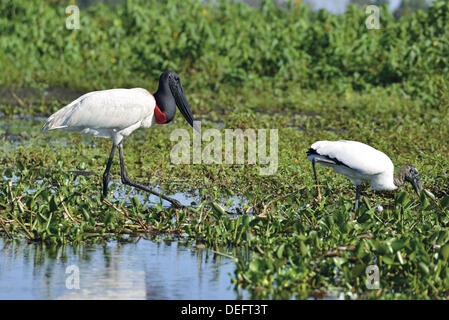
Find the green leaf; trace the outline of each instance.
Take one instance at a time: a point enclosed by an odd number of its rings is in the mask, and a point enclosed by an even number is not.
[[[260,260],[254,260],[250,262],[249,266],[249,270],[253,271],[254,272],[259,272],[263,270],[263,262]]]
[[[112,221],[113,217],[114,217],[112,213],[108,213],[105,218],[104,220],[104,224],[107,225],[109,225]]]
[[[210,204],[212,207],[214,214],[215,212],[214,216],[216,219],[220,219],[222,216],[226,214],[226,213],[222,207],[216,203],[215,202],[211,202]]]
[[[56,202],[55,196],[52,196],[50,200],[49,207],[50,207],[50,211],[53,211],[51,212],[58,210],[58,206]]]
[[[435,195],[428,190],[427,189],[423,189],[423,192],[425,195],[433,200],[437,199],[436,198]]]
[[[307,254],[309,250],[308,246],[306,244],[305,245],[303,241],[299,241],[300,249],[301,253],[303,256],[307,255]]]
[[[406,243],[404,240],[395,240],[391,242],[391,246],[393,250],[393,251],[397,251],[400,250],[405,247]]]
[[[447,245],[442,246],[439,251],[443,259],[443,260],[447,260],[449,256],[449,244],[445,244]]]
[[[369,201],[366,197],[362,197],[362,201],[368,209],[368,210],[372,208],[371,207]]]
[[[13,170],[9,168],[7,168],[6,170],[5,168],[3,175],[8,178],[12,178],[13,174]]]
[[[353,277],[357,277],[363,273],[366,268],[366,265],[362,264],[356,264],[351,270],[351,274]]]
[[[282,244],[278,247],[277,252],[277,256],[278,258],[282,258],[285,246],[285,244]]]
[[[420,270],[420,271],[426,275],[430,274],[429,273],[429,267],[423,262],[419,262],[418,266]]]
[[[399,193],[396,198],[396,203],[403,205],[406,201],[408,199],[408,195],[407,192],[403,191]]]
[[[397,251],[396,254],[399,262],[402,266],[404,263],[404,261],[400,251]]]
[[[389,256],[385,256],[387,255],[383,256],[382,255],[382,260],[385,264],[392,265],[394,262],[393,258],[392,258]]]
[[[440,203],[441,207],[445,208],[449,206],[449,196],[445,196],[441,201]]]
[[[141,204],[138,198],[137,197],[133,197],[132,199],[131,197],[131,201],[134,206],[138,208],[138,206],[139,208]]]

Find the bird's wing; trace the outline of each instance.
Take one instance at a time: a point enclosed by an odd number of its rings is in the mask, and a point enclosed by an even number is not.
[[[388,156],[368,145],[355,141],[339,140],[341,141],[316,141],[311,147],[317,154],[334,159],[348,167],[353,169],[364,175],[376,175],[393,168],[393,164]]]
[[[45,123],[43,127],[43,131],[67,128],[107,128],[120,130],[128,127],[152,115],[156,104],[154,97],[149,92],[144,89],[138,88],[132,89],[114,89],[90,92],[80,97],[50,116]]]

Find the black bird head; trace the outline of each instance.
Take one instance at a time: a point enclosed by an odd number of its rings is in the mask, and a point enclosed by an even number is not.
[[[419,195],[420,190],[423,190],[422,185],[418,171],[413,165],[408,164],[408,165],[403,166],[400,170],[401,170],[405,181],[410,182],[413,187],[416,193]]]
[[[166,120],[165,123],[168,123],[173,120],[176,112],[176,105],[184,117],[187,121],[196,131],[200,132],[199,128],[194,122],[194,118],[184,93],[179,76],[175,71],[164,71],[160,77],[158,90],[154,95],[157,105],[165,116]]]

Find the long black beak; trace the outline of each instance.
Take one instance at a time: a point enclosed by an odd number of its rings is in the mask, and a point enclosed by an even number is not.
[[[422,189],[422,184],[420,179],[421,178],[418,177],[414,178],[411,182],[411,183],[414,189],[418,196],[419,196],[420,192],[423,188]]]
[[[198,132],[201,133],[199,128],[195,122],[194,123],[194,118],[189,105],[186,98],[180,81],[173,80],[169,82],[170,89],[177,105],[180,111],[189,124]]]

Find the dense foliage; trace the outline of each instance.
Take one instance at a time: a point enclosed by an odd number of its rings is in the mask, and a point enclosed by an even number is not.
[[[17,1],[0,1],[0,86],[0,108],[0,235],[9,241],[26,240],[58,245],[108,241],[132,241],[140,235],[181,239],[235,260],[233,282],[236,287],[246,289],[253,298],[306,298],[347,293],[346,297],[382,299],[421,298],[446,299],[449,295],[449,143],[448,32],[449,4],[437,1],[427,13],[420,11],[396,21],[382,7],[380,31],[365,28],[365,13],[356,6],[350,7],[347,14],[335,16],[323,11],[312,13],[297,0],[287,8],[275,8],[269,0],[259,9],[223,1],[213,6],[194,1],[132,1],[110,8],[100,4],[81,11],[81,30],[65,29],[65,1]],[[166,192],[194,190],[199,199],[192,209],[175,209],[141,200],[129,188],[117,186],[105,202],[100,198],[101,178],[110,144],[108,140],[61,132],[40,133],[43,119],[82,93],[53,87],[61,86],[82,91],[113,87],[140,86],[153,90],[161,69],[175,69],[180,75],[195,117],[202,120],[202,128],[277,128],[279,132],[279,167],[275,175],[261,177],[257,165],[173,165],[170,161],[170,134],[174,128],[188,128],[183,118],[178,116],[172,123],[134,132],[124,144],[129,176],[140,182],[160,187]],[[354,188],[348,179],[320,167],[323,201],[316,204],[313,174],[305,153],[315,140],[347,139],[365,142],[388,154],[396,166],[411,162],[420,172],[424,187],[433,193],[435,197],[416,196],[408,186],[395,193],[376,193],[365,187],[355,221],[351,221]],[[375,262],[380,270],[380,290],[366,288],[366,267]],[[226,200],[234,195],[247,201],[229,214]],[[119,167],[116,160],[111,171],[115,182],[120,184]],[[91,171],[89,175],[74,175],[70,170]],[[45,91],[33,90],[27,87],[50,88]]]
[[[163,69],[173,69],[189,79],[189,86],[215,88],[224,84],[238,87],[243,82],[255,87],[266,81],[281,87],[288,83],[310,88],[332,85],[340,90],[367,89],[373,86],[395,86],[409,94],[418,94],[434,105],[438,104],[441,93],[447,89],[447,77],[449,65],[449,2],[437,2],[426,12],[418,10],[413,14],[396,21],[384,6],[380,9],[380,29],[368,29],[364,23],[368,16],[360,7],[353,5],[342,15],[333,15],[324,10],[313,13],[299,1],[293,1],[288,7],[276,7],[271,0],[264,1],[261,9],[250,7],[245,4],[219,0],[215,6],[192,0],[182,1],[132,0],[110,7],[99,4],[80,11],[80,30],[68,30],[65,25],[67,1],[7,1],[0,3],[0,68],[4,71],[0,76],[0,84],[65,86],[86,89],[153,83]]]

